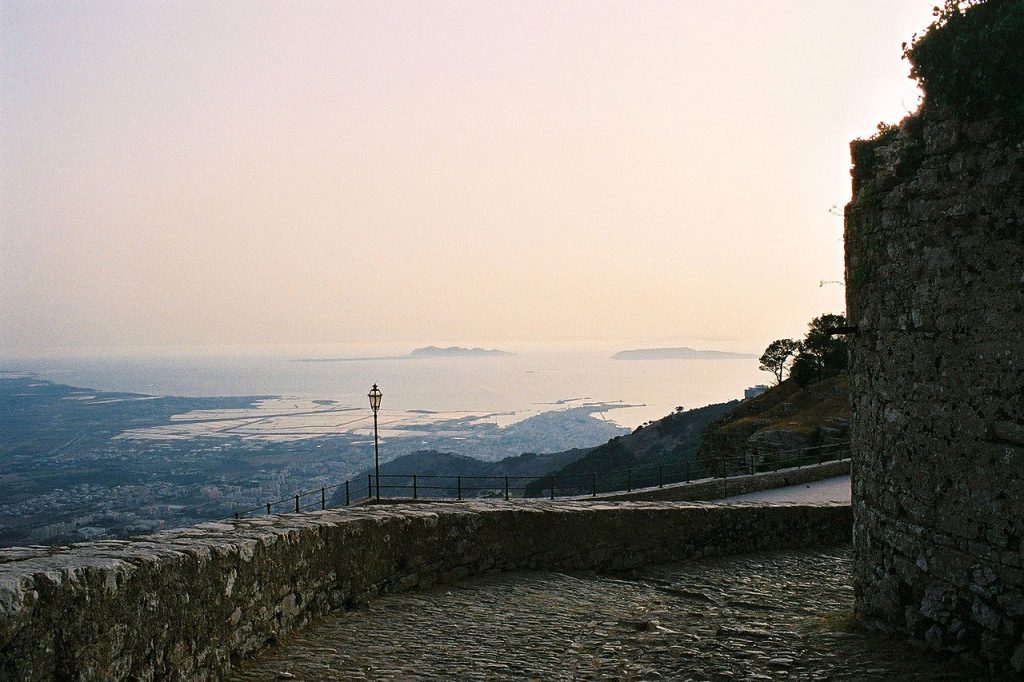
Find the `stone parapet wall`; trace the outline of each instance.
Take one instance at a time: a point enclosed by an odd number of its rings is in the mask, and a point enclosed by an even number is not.
[[[627,492],[605,493],[583,499],[634,501],[707,501],[732,496],[812,482],[850,473],[851,463],[849,459],[826,463],[781,469],[776,471],[714,479],[704,479],[687,483],[668,484],[662,487],[650,487]]]
[[[450,582],[472,574],[516,569],[611,570],[653,563],[766,549],[848,542],[852,521],[850,506],[777,504],[704,505],[685,503],[599,502],[467,502],[461,503],[371,506],[207,524],[128,541],[102,541],[57,548],[32,547],[0,550],[0,679],[216,679],[240,659],[284,637],[331,610],[356,606],[379,594]]]
[[[1024,335],[1024,144],[1007,139],[1007,129],[990,120],[963,122],[933,108],[903,122],[897,138],[866,156],[871,167],[854,167],[856,193],[846,212],[846,264],[848,319],[859,328],[851,338],[853,485],[855,524],[857,612],[861,619],[904,629],[938,649],[969,650],[989,658],[994,670],[1024,670]]]

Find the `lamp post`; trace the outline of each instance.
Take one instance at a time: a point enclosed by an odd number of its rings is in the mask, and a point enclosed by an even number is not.
[[[381,403],[382,393],[375,383],[372,388],[368,395],[370,406],[373,412],[374,426],[375,473],[376,487],[376,499],[380,501],[379,445],[378,442],[378,418],[377,414]]]

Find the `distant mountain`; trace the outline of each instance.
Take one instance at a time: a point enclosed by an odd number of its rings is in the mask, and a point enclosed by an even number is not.
[[[611,359],[624,360],[688,359],[705,359],[709,360],[722,359],[749,359],[759,357],[752,354],[727,352],[710,350],[698,350],[687,347],[633,349],[619,352],[613,355]]]
[[[429,346],[415,349],[408,356],[412,358],[455,357],[511,356],[513,354],[509,352],[495,349],[471,348],[452,346],[444,348],[433,346]]]

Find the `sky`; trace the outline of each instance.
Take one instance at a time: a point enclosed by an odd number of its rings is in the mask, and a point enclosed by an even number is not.
[[[848,142],[916,109],[919,93],[901,56],[901,43],[930,23],[933,0],[812,0],[421,2],[144,2],[0,0],[0,354],[159,352],[163,349],[258,348],[350,344],[367,348],[436,343],[510,348],[682,345],[759,352],[772,338],[801,337],[811,316],[843,310],[842,209],[850,195]]]

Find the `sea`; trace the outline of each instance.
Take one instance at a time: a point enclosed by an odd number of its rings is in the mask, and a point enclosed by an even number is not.
[[[766,382],[770,375],[758,370],[758,359],[674,360],[616,360],[608,352],[524,352],[501,357],[461,357],[407,358],[402,356],[346,357],[320,354],[171,355],[163,356],[8,358],[0,359],[0,370],[30,373],[41,379],[83,388],[164,396],[206,397],[229,396],[278,396],[309,400],[330,400],[355,407],[365,406],[371,385],[377,384],[384,395],[382,407],[390,410],[493,414],[501,426],[571,404],[592,403],[622,403],[605,416],[623,427],[632,428],[675,411],[741,398],[746,387]]]

